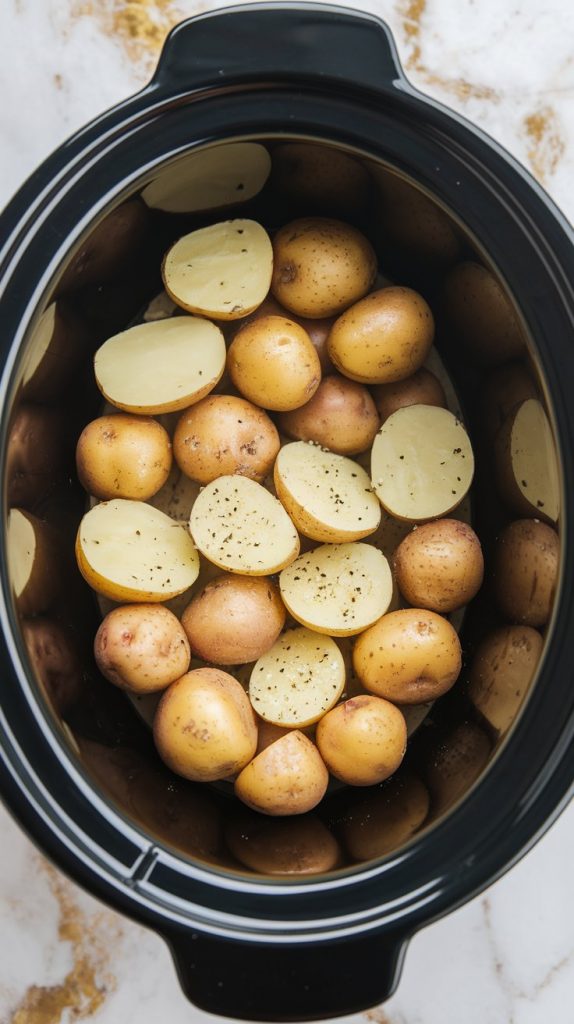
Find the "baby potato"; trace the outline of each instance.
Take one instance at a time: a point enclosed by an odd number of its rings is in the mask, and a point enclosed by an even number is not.
[[[329,355],[336,368],[347,377],[366,384],[382,384],[403,380],[416,372],[428,356],[434,337],[434,320],[431,310],[422,296],[410,288],[391,286],[371,293],[347,309],[336,321],[329,335],[328,344]]]
[[[501,533],[497,541],[494,556],[494,590],[497,603],[502,613],[510,622],[533,627],[545,626],[550,617],[556,591],[560,553],[560,542],[557,532],[542,521],[526,519],[513,521]]]
[[[396,550],[392,563],[399,588],[403,596],[410,605],[446,614],[467,604],[476,594],[482,584],[484,572],[484,561],[479,538],[469,525],[454,519],[441,519],[414,528]]]
[[[50,524],[30,513],[17,508],[11,508],[8,514],[6,537],[6,550],[8,574],[18,610],[24,615],[36,615],[49,609],[57,597],[62,585],[60,555],[61,545],[59,536]]]
[[[508,417],[497,435],[495,443],[495,465],[497,482],[501,496],[507,505],[518,514],[538,517],[554,523],[558,520],[560,509],[560,479],[555,442],[547,415],[541,403],[536,398],[530,398],[519,405]]]
[[[272,816],[287,816],[303,814],[313,809],[322,799],[326,791],[329,777],[327,769],[315,745],[300,730],[293,730],[273,743],[256,756],[241,772],[235,782],[235,794],[244,803],[253,810]]]
[[[358,637],[353,652],[354,669],[366,690],[379,696],[406,705],[419,704],[436,699],[448,691],[458,679],[462,663],[461,645],[457,633],[448,621],[432,611],[412,608],[388,613]]]
[[[471,664],[468,694],[471,701],[487,722],[499,733],[505,733],[513,722],[527,692],[539,662],[543,646],[542,637],[537,631],[527,626],[506,626],[495,630],[486,636],[478,648]]]
[[[198,592],[184,611],[181,621],[194,654],[206,661],[221,665],[236,665],[255,661],[273,646],[285,623],[285,611],[277,586],[265,577],[221,575],[211,581]]]
[[[242,398],[223,394],[210,396],[202,400],[183,413],[177,425],[174,436],[174,456],[179,466],[188,477],[202,484],[208,483],[223,475],[243,475],[262,483],[271,470],[280,447],[280,442],[276,427],[263,411]]]
[[[132,197],[114,208],[92,229],[65,268],[57,287],[57,295],[72,292],[91,284],[99,284],[103,281],[111,281],[125,270],[145,243],[149,228],[149,212],[139,198]]]
[[[313,397],[302,407],[282,414],[278,419],[279,430],[291,438],[302,441],[313,441],[317,444],[341,455],[355,455],[371,446],[380,424],[374,402],[367,388],[338,374],[324,377]]]
[[[148,207],[175,214],[220,209],[248,201],[261,191],[271,171],[271,161],[267,149],[258,144],[248,142],[217,145],[191,151],[163,170],[142,190],[142,198]]]
[[[445,280],[443,298],[444,313],[457,340],[479,364],[486,366],[495,366],[520,356],[524,352],[525,344],[522,329],[517,315],[510,299],[495,276],[485,267],[472,261],[457,264],[448,274]]]
[[[321,370],[319,358],[305,330],[292,320],[276,316],[269,316],[252,321],[237,333],[229,349],[227,365],[233,384],[250,401],[263,408],[281,412],[297,408],[305,404],[317,390],[321,379]]]
[[[279,230],[273,240],[274,262],[271,289],[275,298],[291,312],[305,317],[320,318],[334,316],[362,298],[371,288],[377,271],[376,256],[370,243],[355,227],[337,220],[319,217],[307,217],[290,222]]]
[[[427,818],[429,807],[429,792],[418,776],[401,771],[385,785],[373,789],[360,798],[353,799],[349,815],[344,818],[342,828],[342,838],[352,859],[359,861],[371,860],[384,855],[400,847],[415,834]]]
[[[154,604],[121,605],[106,615],[96,634],[94,645],[95,660],[105,678],[119,688],[136,693],[152,693],[163,690],[188,671],[190,660],[190,648],[184,629],[174,614],[162,605]]]
[[[322,449],[317,446],[300,441],[284,445],[278,455],[274,470],[274,483],[277,496],[300,532],[314,540],[328,542],[341,542],[357,540],[375,531],[379,524],[381,515],[380,506],[372,491],[367,473],[354,461]]]
[[[310,319],[305,317],[295,316],[285,308],[270,293],[256,310],[239,322],[227,324],[227,337],[231,341],[238,330],[254,321],[270,316],[280,317],[294,322],[306,332],[318,355],[323,374],[332,373],[334,369],[327,351],[327,339],[332,326],[335,321],[336,317],[329,317],[318,319]]]
[[[313,211],[353,214],[362,209],[368,200],[370,184],[369,174],[363,165],[353,157],[333,147],[312,143],[284,143],[273,150],[272,181],[280,194],[286,196],[300,208]]]
[[[403,715],[394,704],[375,696],[359,695],[339,705],[325,715],[317,726],[316,741],[321,755],[331,774],[348,785],[361,786],[375,785],[392,775],[398,768],[405,754],[407,738],[407,730]]]
[[[31,668],[37,682],[58,716],[65,716],[75,704],[85,696],[84,661],[73,638],[60,622],[48,616],[36,616],[29,619],[24,619],[21,626],[23,644],[27,652]]]
[[[281,818],[274,820],[246,812],[234,817],[226,829],[225,838],[230,850],[240,863],[254,871],[265,874],[291,876],[306,876],[324,873],[336,867],[340,859],[340,851],[336,840],[319,818],[311,814],[287,819]]]
[[[159,755],[172,771],[192,781],[205,782],[227,778],[240,771],[254,756],[257,743],[257,727],[254,713],[242,685],[226,672],[213,668],[199,668],[185,674],[166,690],[158,706],[153,725],[154,739]]]
[[[172,462],[172,445],[167,431],[154,419],[121,414],[114,414],[100,417],[90,422],[81,433],[76,450],[76,465],[79,481],[88,493],[99,499],[122,498],[146,501],[161,489],[169,474]]]
[[[435,201],[405,180],[376,168],[375,180],[382,192],[381,227],[382,236],[387,240],[387,249],[392,253],[398,252],[404,261],[412,266],[436,273],[454,262],[460,251],[460,241],[450,218]]]
[[[287,631],[279,637],[270,649],[258,659],[252,670],[249,683],[249,698],[254,709],[261,718],[272,724],[292,728],[303,728],[317,722],[340,698],[345,682],[345,667],[343,657],[336,643],[329,637],[320,636],[308,629],[296,628]]]
[[[413,405],[425,405],[446,408],[447,402],[443,386],[435,375],[422,365],[414,374],[400,381],[377,385],[373,390],[373,395],[377,411],[383,423],[395,412],[399,409]]]
[[[433,817],[444,812],[466,794],[486,766],[490,756],[492,745],[487,733],[473,722],[462,722],[440,737],[440,741],[429,751],[425,776],[432,797]]]

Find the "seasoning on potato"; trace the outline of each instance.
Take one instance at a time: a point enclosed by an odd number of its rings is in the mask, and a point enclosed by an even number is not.
[[[504,733],[511,725],[529,687],[541,657],[543,642],[540,633],[528,626],[504,626],[493,631],[486,636],[478,648],[471,664],[468,694],[471,701],[487,722],[499,733]]]
[[[299,539],[296,529],[280,502],[262,486],[246,477],[236,476],[222,476],[205,487],[199,495],[191,511],[190,530],[195,543],[203,555],[222,569],[244,575],[263,576],[278,572],[297,557],[299,550]]]
[[[243,802],[254,810],[267,815],[282,816],[305,814],[319,804],[326,791],[329,777],[327,769],[316,746],[300,730],[293,730],[273,743],[256,756],[241,772],[235,782],[235,794]]]
[[[319,358],[306,331],[292,320],[276,316],[269,316],[251,321],[236,334],[229,349],[227,363],[230,376],[235,386],[245,398],[263,408],[275,411],[285,411],[301,407],[311,398],[319,386],[321,375]]]
[[[269,236],[263,227],[253,220],[234,219],[200,228],[180,238],[169,250],[164,259],[162,273],[165,289],[177,304],[191,313],[222,320],[235,320],[247,315],[263,301],[270,287],[273,261],[273,253]]]
[[[198,317],[182,316],[142,324],[132,327],[108,339],[96,352],[94,362],[96,382],[104,397],[115,406],[125,411],[147,415],[181,410],[209,393],[221,378],[225,367],[226,351],[222,331],[214,324]]]
[[[257,727],[254,713],[243,688],[230,674],[214,668],[200,668],[189,672],[173,683],[165,692],[158,706],[153,727],[155,744],[162,759],[172,771],[190,780],[201,782],[214,781],[234,775],[250,762],[255,753],[257,741]]]
[[[374,440],[371,457],[371,473],[374,489],[384,508],[395,518],[418,521],[442,517],[457,507],[469,490],[474,475],[474,457],[469,437],[460,420],[448,410],[431,406],[414,405],[399,410],[388,418]]]
[[[313,397],[302,407],[282,414],[278,420],[280,431],[295,440],[310,441],[341,455],[353,455],[364,451],[371,445],[380,424],[375,405],[367,388],[338,374],[334,374],[323,378]]]
[[[188,671],[190,660],[190,647],[184,630],[175,615],[166,607],[156,604],[121,605],[106,615],[97,632],[94,644],[94,653],[97,665],[106,679],[120,688],[136,693],[154,693],[164,689]]]
[[[76,467],[80,483],[90,495],[102,500],[121,498],[147,501],[163,486],[169,474],[172,462],[172,445],[167,431],[154,419],[119,413],[100,417],[87,424],[79,438],[76,450]]]
[[[554,523],[558,520],[560,509],[560,481],[556,447],[547,415],[541,403],[536,398],[530,398],[520,404],[507,419],[500,430],[495,443],[495,462],[498,487],[503,499],[514,512],[525,516],[537,516]]]
[[[279,230],[273,240],[273,261],[272,291],[274,296],[285,308],[298,315],[313,318],[333,317],[362,298],[372,286],[377,272],[376,256],[370,242],[355,227],[337,220],[320,217],[307,217],[290,222]]]
[[[302,441],[284,445],[275,461],[274,480],[277,496],[300,532],[314,540],[326,542],[341,542],[357,540],[367,536],[378,528],[381,515],[379,503],[372,490],[368,474],[356,463],[340,455],[329,452],[317,446]]]
[[[345,682],[345,667],[343,658],[337,644],[329,637],[322,637],[306,628],[294,628],[283,633],[274,644],[254,665],[249,682],[249,697],[254,709],[261,718],[276,725],[294,728],[302,728],[317,722],[340,698]]]
[[[93,589],[109,599],[118,601],[161,602],[174,597],[188,589],[195,581],[199,572],[199,558],[186,526],[177,522],[149,504],[125,499],[117,499],[96,505],[82,518],[76,538],[76,558],[81,573]]]
[[[192,652],[203,660],[220,665],[237,665],[255,661],[272,647],[284,626],[286,613],[277,586],[268,578],[225,575],[220,575],[205,585],[194,597],[183,613],[181,622],[190,643]]]
[[[373,395],[377,411],[383,423],[392,415],[398,409],[414,405],[427,405],[447,408],[447,402],[443,386],[437,377],[424,366],[422,366],[410,376],[400,381],[377,385],[373,390]]]
[[[391,286],[371,293],[349,308],[335,321],[328,340],[328,350],[331,360],[340,372],[354,380],[368,384],[380,384],[398,381],[408,377],[418,370],[428,356],[434,337],[434,319],[429,306],[421,295],[409,288]]]
[[[319,818],[310,813],[300,817],[287,820],[280,818],[274,820],[245,812],[232,818],[226,829],[225,836],[228,847],[239,862],[254,871],[272,875],[297,876],[306,876],[324,873],[336,867],[342,856],[336,839]]]
[[[484,562],[480,541],[473,529],[467,524],[454,519],[440,519],[414,528],[400,544],[393,557],[393,566],[400,591],[410,605],[446,614],[459,608],[471,601],[481,587],[484,573]]]
[[[210,395],[194,405],[183,413],[176,427],[173,443],[175,459],[182,471],[190,478],[204,484],[208,483],[223,475],[243,475],[262,483],[271,470],[280,446],[280,442],[276,427],[263,411],[242,398],[226,395]]]
[[[316,739],[319,751],[329,770],[339,781],[356,786],[369,786],[382,782],[397,770],[405,754],[407,738],[407,730],[403,715],[394,704],[375,696],[359,695],[337,706],[322,718],[317,727]]]
[[[511,301],[498,280],[490,270],[475,261],[465,261],[454,267],[446,277],[443,293],[443,310],[452,331],[458,342],[462,340],[466,352],[480,364],[486,366],[494,366],[518,357],[524,352],[525,344],[521,325]]]
[[[498,538],[494,554],[493,575],[495,598],[502,613],[510,622],[533,627],[540,627],[547,623],[551,614],[557,586],[560,551],[560,542],[557,532],[545,523],[538,520],[525,519],[512,522],[503,530]]]
[[[317,633],[344,636],[357,634],[378,620],[388,610],[393,594],[393,582],[389,565],[383,554],[371,545],[362,543],[326,544],[300,556],[280,574],[280,587],[283,600],[290,614],[301,623]]]
[[[353,650],[353,665],[356,673],[366,689],[373,694],[401,704],[418,704],[437,699],[452,687],[460,674],[462,659],[461,645],[457,633],[447,620],[434,612],[422,609],[411,608],[388,613],[358,637]]]

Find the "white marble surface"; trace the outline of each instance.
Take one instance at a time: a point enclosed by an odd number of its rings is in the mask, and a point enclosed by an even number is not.
[[[565,1024],[574,1018],[574,931],[572,868],[574,849],[574,809],[570,808],[537,846],[517,867],[480,897],[418,935],[411,944],[399,992],[384,1008],[356,1018],[357,1023],[399,1024]],[[571,218],[574,214],[571,180],[574,173],[574,6],[567,0],[517,0],[512,5],[493,0],[363,0],[362,6],[383,15],[394,30],[401,55],[412,81],[480,124],[529,166]],[[168,951],[157,937],[105,909],[53,870],[0,808],[0,1021],[6,1024],[61,1024],[88,1018],[99,1024],[142,1024],[198,1022],[205,1016],[189,1006],[180,992]],[[224,3],[155,0],[1,0],[0,13],[0,203],[6,201],[28,172],[74,129],[145,82],[166,29],[180,17]]]

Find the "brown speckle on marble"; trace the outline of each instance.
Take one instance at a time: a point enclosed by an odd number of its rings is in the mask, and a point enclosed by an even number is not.
[[[561,125],[557,115],[552,106],[547,105],[539,108],[526,116],[523,121],[524,130],[528,140],[527,156],[534,174],[541,182],[545,182],[549,176],[554,173],[565,151],[565,144],[561,131]]]
[[[87,0],[78,0],[72,12],[74,17],[91,17],[97,20],[107,36],[121,43],[130,59],[147,69],[154,66],[161,48],[169,31],[186,16],[175,0],[101,0],[96,4]],[[205,5],[201,3],[194,5],[194,15],[204,9]]]

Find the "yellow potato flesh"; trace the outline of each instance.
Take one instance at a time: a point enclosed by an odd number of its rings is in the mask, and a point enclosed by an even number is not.
[[[249,684],[249,696],[254,709],[260,717],[276,725],[297,728],[305,727],[319,720],[340,698],[345,684],[345,667],[343,658],[337,645],[330,637],[321,637],[308,629],[296,628],[282,634],[267,653],[258,660],[253,668]]]
[[[187,154],[158,175],[142,192],[142,198],[149,207],[173,213],[187,213],[227,206],[253,198],[263,187],[271,169],[271,162],[268,152],[263,146],[253,143],[239,143],[212,147]]]

